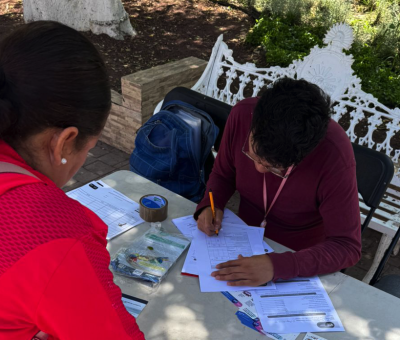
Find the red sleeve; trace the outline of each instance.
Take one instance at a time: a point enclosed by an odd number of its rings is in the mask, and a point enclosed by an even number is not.
[[[108,268],[110,259],[106,248],[98,241],[103,238],[95,234],[86,236],[75,243],[54,273],[43,294],[36,313],[37,326],[41,330],[63,340],[112,339],[126,340],[139,339],[144,339],[144,335],[139,329],[134,318],[126,310],[121,301],[121,291],[113,282],[113,277]]]
[[[239,110],[236,105],[232,110],[228,118],[224,131],[220,146],[213,168],[212,172],[207,183],[207,186],[205,194],[202,200],[198,205],[195,212],[194,217],[196,220],[202,209],[210,205],[209,194],[209,190],[211,189],[213,193],[215,206],[220,209],[223,210],[228,201],[234,193],[236,188],[236,172],[234,158],[234,151],[232,146],[235,133],[235,127],[236,113],[235,112]]]
[[[306,277],[335,272],[348,267],[352,266],[358,262],[361,256],[361,227],[358,194],[355,171],[355,165],[341,171],[331,170],[321,181],[318,192],[319,210],[322,217],[326,236],[325,241],[312,247],[298,251],[294,253],[288,252],[280,254],[273,253],[269,255],[272,260],[274,267],[274,280],[279,279],[288,279],[299,276]]]

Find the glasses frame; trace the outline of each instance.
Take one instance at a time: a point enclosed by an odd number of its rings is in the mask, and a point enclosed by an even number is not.
[[[246,139],[242,147],[242,153],[248,157],[249,159],[258,164],[262,166],[266,171],[271,173],[283,179],[284,179],[288,178],[290,174],[283,175],[281,170],[278,169],[272,166],[267,166],[261,163],[261,161],[254,159],[249,153],[245,151],[245,146],[247,142],[250,144],[249,138],[250,134],[250,130],[247,135]]]

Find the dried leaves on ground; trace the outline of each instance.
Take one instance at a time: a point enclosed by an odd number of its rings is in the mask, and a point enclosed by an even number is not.
[[[220,34],[224,34],[224,40],[233,51],[235,59],[239,62],[253,62],[260,66],[265,65],[264,58],[251,47],[244,44],[244,39],[247,33],[254,23],[253,19],[241,11],[218,5],[208,0],[128,0],[123,2],[124,6],[130,17],[133,26],[137,32],[137,36],[120,41],[111,38],[105,35],[85,34],[101,51],[107,64],[113,89],[120,91],[120,78],[125,75],[169,62],[192,56],[208,60],[211,54],[212,48]],[[19,25],[23,24],[22,7],[22,1],[10,1],[0,0],[0,38]]]

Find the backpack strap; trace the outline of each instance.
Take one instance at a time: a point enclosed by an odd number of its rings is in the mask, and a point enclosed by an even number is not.
[[[39,180],[41,180],[40,179],[27,170],[21,167],[14,164],[9,163],[0,161],[0,174],[3,173],[15,173],[27,175],[35,178]]]

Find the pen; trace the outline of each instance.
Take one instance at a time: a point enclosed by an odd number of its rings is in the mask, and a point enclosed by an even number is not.
[[[213,222],[215,223],[216,218],[214,202],[213,197],[212,191],[210,188],[209,192],[209,196],[211,205],[211,207],[213,218]],[[217,228],[215,231],[215,232],[218,237],[219,232]]]

